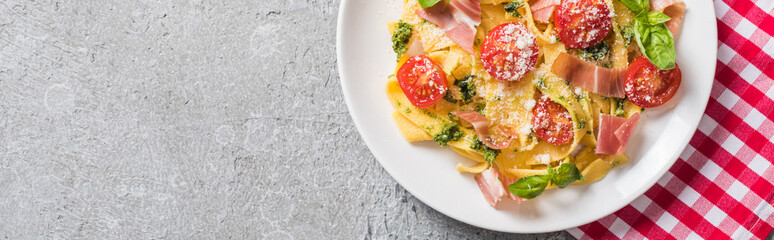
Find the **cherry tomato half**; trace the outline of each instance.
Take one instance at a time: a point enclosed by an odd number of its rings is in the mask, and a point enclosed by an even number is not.
[[[638,106],[648,108],[660,106],[669,101],[676,93],[680,86],[682,75],[679,66],[675,65],[675,68],[668,70],[661,70],[650,62],[646,57],[640,56],[634,60],[627,70],[625,77],[624,88],[626,95],[632,103]]]
[[[537,61],[538,55],[538,47],[535,41],[535,35],[528,30],[525,26],[519,23],[505,23],[494,28],[488,33],[481,49],[481,60],[486,71],[494,78],[503,81],[513,81],[521,79],[527,72],[533,69]]]
[[[410,58],[400,67],[397,73],[397,78],[399,85],[404,93],[412,104],[417,107],[422,108],[430,107],[442,98],[448,89],[446,76],[442,69],[431,59],[423,55],[418,55]]]
[[[554,145],[560,145],[568,143],[573,138],[574,132],[572,119],[568,110],[561,105],[544,96],[539,101],[537,105],[533,110],[532,122],[533,128],[538,137]]]
[[[553,16],[555,26],[558,33],[559,37],[565,45],[571,48],[586,48],[597,44],[603,40],[610,30],[611,24],[611,19],[609,6],[602,0],[564,0],[556,9]]]

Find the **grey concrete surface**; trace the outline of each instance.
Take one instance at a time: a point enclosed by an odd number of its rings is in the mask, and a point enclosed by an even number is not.
[[[70,1],[0,0],[0,197],[0,239],[465,239],[572,239],[566,232],[526,235],[505,234],[476,228],[446,217],[426,206],[403,189],[381,168],[359,137],[351,121],[340,90],[335,55],[335,26],[339,2],[335,0],[276,0],[116,1],[94,0]]]

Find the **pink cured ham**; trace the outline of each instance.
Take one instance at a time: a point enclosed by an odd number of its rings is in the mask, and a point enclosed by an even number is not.
[[[490,168],[480,173],[474,177],[484,197],[489,204],[494,207],[501,201],[502,197],[506,195],[506,190],[503,185],[500,179],[502,175],[495,168]]]
[[[623,150],[627,145],[631,135],[635,128],[638,122],[640,117],[640,113],[634,113],[627,121],[614,131],[614,134],[621,144],[621,154]]]
[[[560,4],[562,2],[559,0],[537,0],[537,1],[530,5],[530,8],[533,12],[552,7],[554,7]]]
[[[444,31],[446,35],[464,49],[474,55],[474,44],[476,31],[475,27],[481,23],[481,15],[480,0],[454,0],[449,4],[438,3],[428,8],[421,8],[416,11],[416,14],[428,21],[435,24]]]
[[[475,111],[453,111],[451,113],[467,121],[472,124],[477,134],[482,142],[488,147],[494,149],[503,149],[508,147],[515,139],[511,137],[508,141],[498,142],[494,141],[489,135],[490,121],[486,117]]]
[[[555,5],[551,7],[532,12],[533,16],[534,19],[540,22],[546,23],[550,22],[550,19],[555,9]]]
[[[422,44],[422,41],[417,38],[417,39],[412,40],[410,45],[408,49],[405,54],[408,58],[419,55],[427,55],[427,52],[424,51],[424,48]]]
[[[596,154],[617,154],[620,144],[617,138],[614,133],[626,120],[626,118],[618,117],[612,115],[606,114],[601,114],[599,121],[599,132],[597,138]]]
[[[588,91],[608,97],[625,98],[624,84],[624,80],[626,69],[613,69],[605,68],[566,53],[561,53],[554,62],[551,69],[552,73]]]
[[[473,21],[476,25],[480,24],[481,19],[481,15],[480,0],[454,0],[449,4],[453,9],[457,11],[455,14],[461,14],[457,19],[463,19],[468,18]]]
[[[640,117],[639,113],[634,113],[629,119],[606,114],[602,114],[600,118],[598,140],[595,153],[598,154],[615,155],[623,153],[628,143],[629,139],[637,124]]]
[[[550,22],[550,19],[556,7],[556,6],[560,4],[560,0],[538,0],[533,4],[529,5],[534,19],[540,22],[546,23]]]
[[[671,19],[665,23],[667,27],[673,35],[676,40],[680,29],[684,15],[686,10],[686,6],[683,0],[650,0],[651,11],[658,11],[663,13],[670,17]]]

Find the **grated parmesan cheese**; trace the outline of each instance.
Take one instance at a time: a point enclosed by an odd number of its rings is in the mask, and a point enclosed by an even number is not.
[[[528,46],[529,45],[535,41],[527,35],[529,34],[526,34],[525,37],[521,37],[516,40],[516,47],[521,50],[523,50],[527,48]]]

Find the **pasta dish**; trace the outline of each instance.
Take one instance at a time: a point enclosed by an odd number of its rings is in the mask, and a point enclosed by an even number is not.
[[[674,45],[686,5],[677,0],[405,0],[401,17],[388,25],[398,62],[394,73],[387,81],[386,94],[395,111],[391,114],[401,134],[408,142],[433,141],[474,161],[478,164],[457,164],[457,171],[472,174],[488,203],[494,206],[505,197],[518,201],[534,198],[551,188],[564,188],[573,184],[588,184],[602,179],[609,170],[630,160],[624,153],[643,111],[665,104],[676,94],[681,82],[681,72],[675,61]]]

